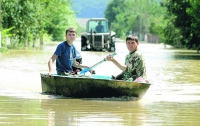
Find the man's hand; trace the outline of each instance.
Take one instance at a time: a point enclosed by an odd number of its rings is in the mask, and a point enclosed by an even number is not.
[[[48,77],[52,77],[53,75],[52,71],[51,73],[50,71],[48,74]]]
[[[106,57],[107,61],[113,61],[113,57],[112,57],[109,55]]]

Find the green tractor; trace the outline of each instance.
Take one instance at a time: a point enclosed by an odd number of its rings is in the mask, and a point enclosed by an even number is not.
[[[115,52],[116,48],[115,47],[115,35],[116,33],[110,30],[108,24],[108,20],[104,18],[92,18],[87,21],[86,28],[86,32],[82,33],[81,36],[81,51],[104,51]]]

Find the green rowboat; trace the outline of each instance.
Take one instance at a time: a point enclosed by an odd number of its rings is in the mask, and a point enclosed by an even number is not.
[[[41,77],[42,93],[46,94],[61,95],[66,97],[75,98],[98,98],[119,97],[136,97],[137,99],[141,99],[145,93],[146,93],[149,88],[151,84],[147,83],[140,83],[128,81],[118,80],[112,80],[110,76],[93,75],[90,77],[74,75],[72,76],[63,76],[55,74],[51,77],[47,77],[47,73],[40,73]]]

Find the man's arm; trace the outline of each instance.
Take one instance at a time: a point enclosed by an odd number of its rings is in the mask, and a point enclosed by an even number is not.
[[[76,60],[76,58],[74,58],[73,67],[80,68],[89,68],[89,67],[78,63]]]
[[[53,73],[53,64],[56,59],[58,56],[55,54],[54,53],[48,62],[49,73],[48,74],[50,77]]]

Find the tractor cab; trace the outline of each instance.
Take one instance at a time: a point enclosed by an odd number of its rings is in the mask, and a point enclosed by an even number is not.
[[[87,30],[86,28],[87,32],[91,32],[92,30],[92,32],[101,33],[105,33],[109,32],[108,25],[108,21],[106,20],[90,20],[89,22],[88,20],[87,26]]]
[[[108,24],[108,20],[104,18],[92,18],[87,21],[86,28],[86,32],[82,33],[81,36],[81,50],[84,51],[91,51],[89,50],[98,51],[106,51],[115,52],[115,32],[111,31],[109,28]]]

